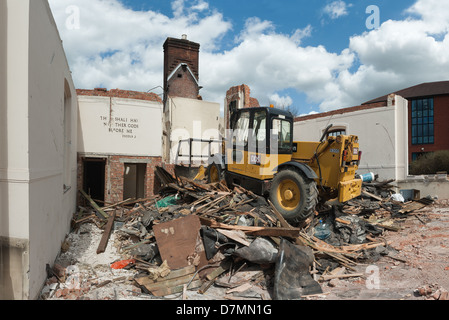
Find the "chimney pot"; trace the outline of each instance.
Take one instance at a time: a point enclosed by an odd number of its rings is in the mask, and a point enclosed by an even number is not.
[[[185,34],[183,34],[182,37],[183,40],[187,40],[187,35]]]

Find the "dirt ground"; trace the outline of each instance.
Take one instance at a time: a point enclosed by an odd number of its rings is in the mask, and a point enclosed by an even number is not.
[[[361,278],[349,280],[338,280],[334,287],[329,287],[329,282],[323,286],[323,291],[328,292],[325,299],[339,300],[343,299],[382,300],[434,300],[439,291],[449,290],[449,200],[439,200],[433,204],[410,214],[400,225],[402,229],[398,232],[386,231],[384,235],[390,247],[396,250],[395,256],[404,261],[395,260],[389,257],[383,256],[371,265],[361,264],[356,267],[358,271],[367,275],[365,279]],[[427,290],[424,295],[423,289]]]
[[[399,223],[401,231],[385,231],[383,236],[394,253],[395,259],[388,256],[381,256],[378,260],[371,263],[359,263],[352,272],[360,273],[365,276],[319,281],[323,294],[303,298],[309,300],[439,300],[448,299],[445,293],[449,288],[449,200],[437,200],[432,204],[411,213]],[[247,290],[231,292],[226,288],[213,285],[202,295],[195,290],[188,290],[184,297],[180,294],[157,298],[142,293],[135,285],[133,279],[137,270],[129,269],[111,269],[111,263],[127,258],[117,250],[120,244],[113,231],[105,252],[97,255],[96,251],[103,232],[92,223],[84,223],[75,231],[69,234],[62,246],[62,250],[55,263],[55,269],[59,268],[64,276],[60,284],[50,276],[43,288],[40,299],[45,300],[178,300],[185,299],[190,300],[271,300],[271,295],[266,286],[258,285],[249,286]],[[258,271],[242,270],[243,275]]]

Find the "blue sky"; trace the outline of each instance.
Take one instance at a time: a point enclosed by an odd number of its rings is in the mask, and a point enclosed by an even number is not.
[[[449,1],[425,0],[307,0],[285,0],[279,1],[253,0],[49,0],[62,39],[77,88],[107,87],[143,91],[162,85],[162,45],[167,36],[180,38],[185,32],[191,41],[200,42],[200,81],[202,98],[222,104],[228,87],[244,83],[250,86],[252,95],[263,105],[271,103],[281,107],[289,106],[299,114],[314,113],[352,106],[399,89],[424,82],[449,79]],[[366,9],[374,7],[378,13],[377,17]]]

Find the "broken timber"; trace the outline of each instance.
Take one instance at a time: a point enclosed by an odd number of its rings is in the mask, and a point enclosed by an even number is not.
[[[299,237],[301,229],[297,228],[273,227],[263,227],[251,226],[231,225],[223,223],[220,223],[214,220],[204,217],[200,217],[201,223],[204,225],[214,228],[218,228],[232,230],[240,230],[250,235],[257,236],[265,236],[282,237],[295,238]]]
[[[90,196],[86,194],[84,190],[80,189],[80,193],[85,197],[96,211],[104,217],[102,218],[108,219],[109,217],[109,215],[108,215],[94,202]]]
[[[408,213],[417,210],[421,209],[434,202],[433,201],[432,199],[425,198],[421,198],[421,199],[414,201],[404,205],[402,209],[398,212],[401,213]]]
[[[173,270],[166,277],[160,278],[153,280],[149,277],[142,277],[133,279],[139,286],[144,288],[153,295],[158,297],[176,293],[179,293],[183,291],[184,285],[187,285],[187,289],[199,288],[203,282],[199,278],[198,274],[195,271],[195,266],[191,265],[184,268]]]
[[[112,228],[113,228],[114,222],[116,216],[116,212],[115,210],[109,218],[104,231],[98,247],[96,252],[97,254],[102,253],[105,251],[107,244],[108,243]]]

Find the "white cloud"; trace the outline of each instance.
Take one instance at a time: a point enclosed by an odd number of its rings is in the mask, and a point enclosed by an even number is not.
[[[161,46],[167,37],[179,37],[186,33],[190,40],[200,43],[200,83],[204,88],[200,91],[204,99],[223,103],[225,93],[232,86],[244,83],[250,86],[252,95],[265,105],[274,100],[286,103],[290,97],[277,94],[289,88],[304,93],[311,104],[318,104],[321,112],[355,105],[398,89],[423,82],[449,79],[449,5],[447,1],[419,0],[405,12],[406,19],[385,21],[378,28],[350,38],[348,48],[339,53],[328,52],[324,46],[302,46],[302,40],[312,34],[312,26],[306,26],[287,34],[278,33],[273,22],[256,17],[248,18],[243,30],[238,30],[234,48],[221,52],[219,42],[233,27],[222,14],[210,8],[206,0],[172,0],[173,17],[151,11],[134,11],[125,7],[117,0],[49,0],[62,37],[77,88],[92,88],[98,86],[144,91],[162,84],[163,51]],[[65,10],[70,4],[80,8],[80,29],[71,29],[64,26],[68,16]],[[347,13],[348,5],[342,1],[333,1],[329,14],[340,17]]]
[[[449,1],[427,0],[418,1],[408,9],[407,8],[406,13],[413,14],[421,18],[423,22],[425,22],[427,30],[432,33],[438,34],[439,33],[448,33],[449,17]]]
[[[251,17],[246,20],[244,28],[240,34],[236,39],[236,42],[241,42],[245,40],[250,38],[255,39],[266,33],[274,33],[275,28],[272,22],[267,20],[262,21],[257,17]]]
[[[269,96],[269,100],[275,107],[284,108],[291,106],[293,103],[293,101],[291,97],[289,96],[278,96],[280,95],[276,93]]]
[[[101,85],[110,88],[118,88],[145,91],[162,83],[163,53],[162,45],[167,37],[173,37],[180,38],[182,34],[187,34],[189,39],[201,43],[201,50],[212,50],[216,48],[218,41],[231,27],[230,23],[225,21],[220,13],[214,12],[207,14],[200,18],[198,12],[208,10],[208,4],[202,0],[194,1],[191,7],[187,6],[187,1],[177,0],[172,2],[174,18],[152,11],[134,11],[126,7],[117,0],[50,0],[49,2],[60,32],[76,86],[80,88],[91,88]],[[65,10],[70,6],[74,6],[79,9],[79,28],[68,28],[65,22],[71,17]]]
[[[261,104],[268,105],[272,96],[283,89],[292,88],[306,93],[312,101],[321,102],[323,98],[319,93],[321,89],[325,84],[333,81],[335,75],[348,68],[352,65],[354,56],[347,50],[339,54],[329,53],[323,46],[313,47],[300,47],[287,35],[275,33],[269,24],[260,20],[258,26],[253,19],[241,34],[240,43],[231,50],[220,54],[202,53],[200,70],[208,70],[208,73],[202,72],[203,96],[212,96],[217,97],[224,94],[229,87],[238,84],[244,83],[250,86],[252,96],[257,97]]]
[[[292,36],[290,38],[295,44],[300,45],[303,39],[311,36],[312,32],[312,28],[313,29],[311,25],[308,25],[308,26],[302,29],[296,29]]]
[[[377,29],[351,38],[349,47],[357,56],[361,63],[357,71],[351,74],[347,72],[341,74],[338,80],[340,87],[348,92],[354,92],[362,102],[393,91],[424,82],[436,81],[449,79],[449,6],[447,2],[440,2],[432,0],[419,0],[405,13],[412,13],[416,16],[401,21],[389,20],[385,22]],[[435,15],[430,15],[431,7]]]
[[[348,15],[348,9],[351,5],[350,4],[346,4],[345,2],[341,0],[337,0],[330,3],[326,5],[323,9],[323,13],[327,15],[332,19],[335,19]]]
[[[318,114],[318,112],[316,111],[311,111],[308,113],[303,113],[296,116],[299,117],[310,115]]]

